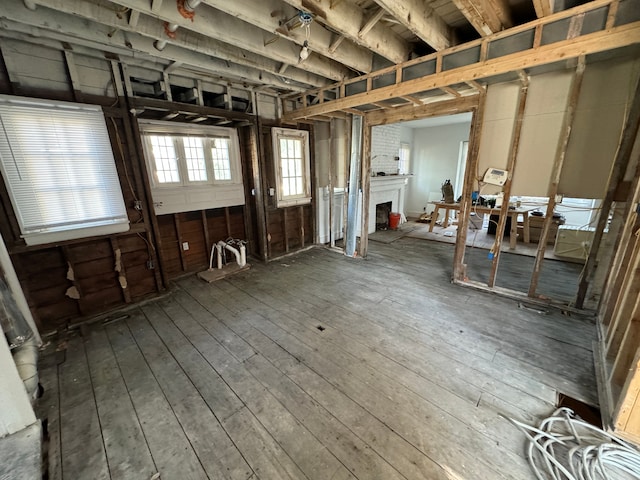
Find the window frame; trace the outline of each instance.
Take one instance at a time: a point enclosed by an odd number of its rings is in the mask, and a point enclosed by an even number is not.
[[[310,165],[309,131],[303,130],[278,128],[272,128],[272,147],[276,184],[276,206],[279,208],[290,206],[310,204],[312,200],[312,195]],[[294,195],[284,195],[282,168],[282,157],[280,147],[280,139],[292,139],[302,141],[302,171],[303,193]]]
[[[0,107],[11,112],[0,112],[0,153],[4,148],[6,157],[0,159],[0,168],[23,239],[29,245],[40,245],[129,231],[130,224],[109,133],[102,108],[94,105],[4,95],[0,95]],[[36,116],[40,124],[38,132],[27,131],[20,123],[28,122],[30,128],[38,128],[30,123],[28,115]],[[23,110],[27,118],[20,119],[15,113]],[[93,192],[88,202],[86,190]],[[51,206],[56,204],[65,205],[57,209]],[[41,141],[32,141],[31,136],[36,137]],[[25,197],[25,189],[29,189],[30,194]],[[95,204],[100,208],[86,208]],[[83,171],[90,166],[92,171]],[[81,169],[82,175],[74,168]]]
[[[160,215],[241,205],[245,205],[245,194],[239,137],[235,128],[200,125],[178,122],[137,119],[151,190],[152,201],[155,214]],[[213,155],[206,152],[212,145],[204,144],[207,177],[206,181],[189,181],[186,156],[182,150],[182,137],[199,137],[205,139],[224,138],[228,140],[231,179],[216,179],[214,174]],[[163,135],[171,137],[178,146],[176,150],[178,164],[179,182],[165,183],[158,182],[155,172],[155,161],[149,139],[149,135]]]
[[[237,185],[242,183],[239,142],[237,131],[232,128],[186,124],[182,123],[151,120],[138,120],[145,157],[152,188],[165,189],[198,186],[223,185]],[[156,175],[156,167],[151,146],[148,137],[155,134],[172,138],[177,159],[179,182],[159,182]],[[182,137],[199,138],[203,139],[203,146],[207,176],[207,180],[200,181],[196,180],[189,180],[187,162]],[[213,158],[208,151],[211,148],[207,145],[213,138],[225,138],[229,140],[229,160],[231,175],[231,179],[215,179]]]

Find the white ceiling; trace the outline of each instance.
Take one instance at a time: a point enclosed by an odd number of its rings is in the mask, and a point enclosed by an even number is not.
[[[412,128],[414,129],[423,128],[435,127],[447,125],[463,123],[470,123],[472,118],[472,114],[471,112],[457,114],[426,118],[418,120],[414,120],[401,123],[402,126]]]

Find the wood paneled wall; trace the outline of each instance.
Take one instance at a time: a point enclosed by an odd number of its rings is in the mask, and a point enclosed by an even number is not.
[[[203,210],[157,216],[160,237],[161,253],[165,270],[169,277],[174,278],[183,274],[200,271],[208,267],[211,249],[218,241],[232,238],[246,240],[244,224],[244,205],[224,208]],[[183,248],[188,244],[188,249]]]
[[[55,245],[27,246],[21,238],[19,228],[4,182],[0,182],[0,219],[1,231],[33,315],[41,331],[45,332],[65,327],[71,321],[101,313],[123,305],[137,301],[165,289],[160,275],[148,211],[135,209],[135,200],[140,200],[144,206],[148,204],[143,183],[143,174],[130,130],[130,121],[126,108],[104,107],[105,103],[114,103],[114,99],[96,98],[92,103],[102,104],[112,145],[121,187],[130,223],[130,231],[121,234],[68,241]],[[48,98],[52,96],[59,98],[60,94],[49,95],[45,92],[22,92],[28,95]]]
[[[73,240],[53,245],[27,246],[20,236],[20,231],[4,182],[0,180],[0,232],[6,244],[31,310],[41,331],[48,332],[162,292],[173,278],[208,268],[211,245],[231,237],[247,240],[248,253],[264,261],[309,245],[313,242],[314,205],[277,209],[273,197],[268,197],[268,187],[275,187],[275,174],[271,151],[271,125],[262,126],[256,115],[200,105],[179,103],[164,99],[133,96],[127,88],[126,67],[115,61],[93,59],[101,66],[97,82],[89,82],[80,70],[75,86],[70,77],[64,82],[44,77],[30,80],[8,67],[19,70],[20,65],[35,58],[30,49],[10,50],[12,63],[5,64],[5,51],[0,49],[0,93],[99,105],[103,107],[131,229],[121,234]],[[187,122],[195,115],[209,116],[211,123],[237,127],[239,135],[246,205],[155,216],[135,114],[140,118],[160,119],[170,117],[177,121]],[[56,63],[64,76],[64,54],[49,48],[40,48],[37,53]],[[88,87],[88,83],[108,86],[98,89]],[[171,112],[179,112],[178,119]]]

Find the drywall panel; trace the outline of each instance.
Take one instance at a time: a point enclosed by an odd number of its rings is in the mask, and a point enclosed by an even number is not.
[[[408,180],[408,185],[406,195],[405,211],[408,216],[420,216],[428,207],[431,192],[440,192],[442,183],[449,178],[454,183],[456,176],[461,142],[469,140],[470,122],[464,123],[418,129],[414,129],[412,149],[412,159],[411,170],[414,176]]]
[[[559,187],[559,192],[569,197],[588,198],[603,198],[627,109],[631,101],[640,68],[640,60],[627,58],[606,61],[587,65],[573,125]]]
[[[531,78],[530,82],[525,110],[515,171],[513,171],[511,196],[547,196],[549,183],[565,114],[569,92],[574,71],[564,71],[539,75]]]
[[[478,157],[478,167],[477,176],[482,177],[485,171],[491,167],[506,168],[508,161],[520,86],[518,82],[509,82],[488,86],[484,117],[481,133]],[[493,187],[483,188],[483,193],[493,193]]]

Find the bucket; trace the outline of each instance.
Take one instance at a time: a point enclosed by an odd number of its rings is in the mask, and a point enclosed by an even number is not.
[[[399,213],[392,212],[390,213],[389,214],[389,228],[392,230],[397,230],[400,223],[401,218],[401,214]]]

